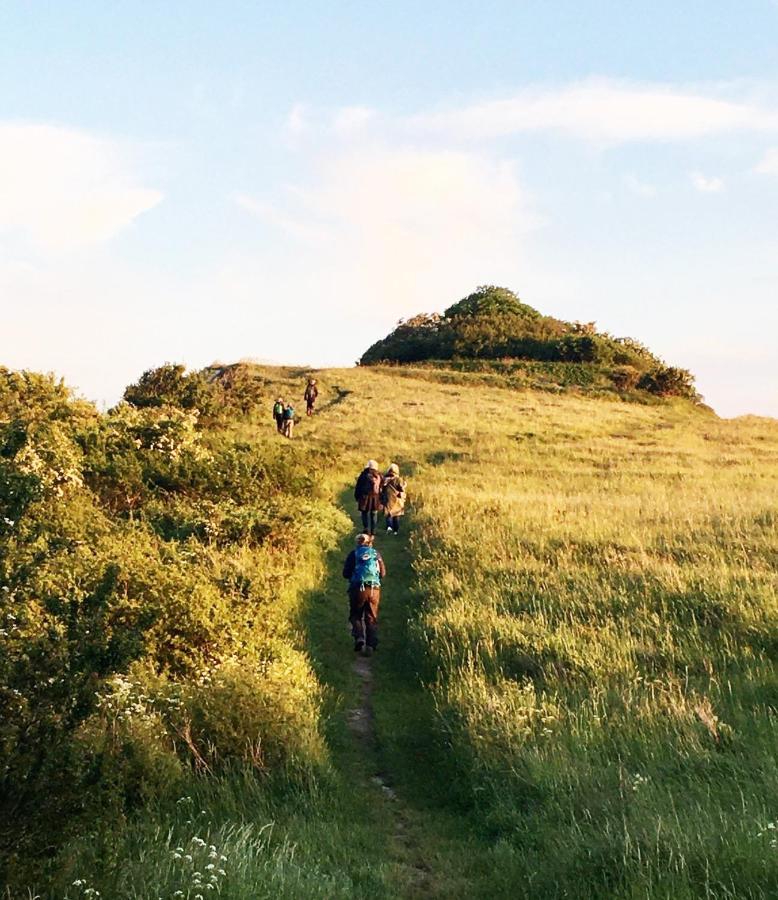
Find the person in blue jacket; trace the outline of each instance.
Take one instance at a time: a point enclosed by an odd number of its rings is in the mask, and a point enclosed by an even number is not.
[[[350,603],[349,623],[351,623],[356,652],[364,651],[369,656],[377,647],[378,643],[377,621],[381,594],[381,583],[386,574],[386,567],[380,554],[373,546],[373,535],[362,533],[357,536],[355,549],[349,553],[344,563],[343,577],[349,581],[348,592]]]

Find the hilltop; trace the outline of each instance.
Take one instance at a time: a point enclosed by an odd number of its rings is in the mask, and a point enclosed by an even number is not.
[[[631,338],[619,338],[597,330],[595,323],[568,322],[544,315],[522,301],[510,289],[488,285],[481,287],[440,314],[420,314],[399,323],[389,335],[373,344],[360,359],[360,365],[393,364],[422,364],[436,368],[446,367],[468,372],[494,372],[508,377],[515,386],[541,388],[586,390],[591,393],[614,393],[627,398],[678,396],[700,402],[691,373],[684,369],[668,365],[641,343]]]
[[[276,435],[268,409],[275,395],[301,396],[307,371],[247,365],[236,379],[255,400],[242,412],[220,371],[156,370],[128,389],[128,401],[104,416],[43,377],[3,376],[0,489],[19,504],[0,526],[0,613],[12,639],[2,665],[4,813],[3,848],[11,884],[53,897],[81,897],[72,882],[84,878],[105,897],[192,895],[212,852],[225,857],[219,888],[226,897],[565,897],[630,897],[775,896],[778,886],[769,800],[778,790],[775,727],[775,561],[778,557],[778,422],[755,417],[728,422],[683,397],[650,404],[624,403],[615,394],[551,394],[449,369],[369,366],[316,372],[321,391],[318,415],[300,422],[293,442]],[[382,610],[382,642],[366,680],[353,666],[340,567],[354,536],[352,482],[368,456],[398,462],[410,485],[411,511],[400,538],[378,537],[389,570]],[[191,404],[202,389],[209,413]]]

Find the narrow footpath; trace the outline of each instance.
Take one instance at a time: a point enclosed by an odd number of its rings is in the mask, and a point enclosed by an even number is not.
[[[463,833],[462,821],[447,801],[449,783],[444,760],[432,737],[432,702],[423,688],[409,649],[409,626],[415,604],[409,535],[413,519],[406,515],[400,536],[389,535],[381,526],[375,542],[387,565],[379,617],[379,648],[370,658],[354,652],[350,631],[345,583],[340,570],[360,528],[349,487],[340,497],[340,503],[351,515],[355,527],[327,557],[327,577],[322,589],[310,599],[307,620],[309,642],[316,672],[328,691],[328,738],[334,762],[343,772],[356,774],[347,781],[361,796],[361,804],[386,833],[386,849],[396,882],[396,897],[414,898],[483,896],[467,875],[467,860],[472,858],[473,840]]]

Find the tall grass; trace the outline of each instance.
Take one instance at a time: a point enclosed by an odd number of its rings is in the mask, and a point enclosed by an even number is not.
[[[776,641],[778,621],[775,568],[778,557],[778,424],[762,420],[723,422],[690,407],[638,408],[562,397],[546,402],[524,396],[521,410],[507,401],[497,415],[480,415],[470,435],[451,420],[449,458],[438,468],[423,470],[416,482],[422,505],[416,567],[424,608],[416,626],[419,653],[431,658],[440,723],[483,826],[515,851],[510,862],[519,892],[531,896],[580,896],[583,883],[589,896],[770,897],[778,892],[778,855],[772,839],[778,792]],[[473,405],[486,410],[498,398],[472,393]]]
[[[278,665],[293,664],[290,686],[281,670],[265,684],[289,716],[267,736],[318,764],[310,778],[279,767],[275,776],[229,768],[219,775],[184,773],[175,802],[150,796],[132,816],[95,827],[70,840],[33,892],[43,897],[158,897],[388,897],[414,894],[390,849],[393,825],[351,770],[355,749],[338,758],[337,699],[321,689],[299,621],[302,598],[325,580],[317,555],[345,523],[321,498],[340,492],[370,457],[398,462],[411,483],[415,608],[410,628],[412,664],[433,701],[408,715],[414,735],[381,735],[380,727],[402,728],[402,709],[392,713],[377,694],[379,742],[408,745],[407,765],[415,765],[424,722],[449,759],[440,769],[457,780],[448,793],[457,810],[446,820],[479,840],[448,844],[437,834],[434,808],[419,813],[420,857],[435,860],[429,884],[465,897],[769,898],[778,895],[778,796],[776,639],[778,622],[778,424],[757,418],[726,422],[684,402],[643,406],[603,397],[507,390],[496,374],[486,385],[473,376],[358,369],[319,373],[321,413],[299,426],[294,440],[309,448],[321,521],[312,521],[303,497],[290,511],[290,521],[306,521],[299,543],[233,551],[237,574],[248,570],[263,599],[256,626],[279,646]],[[242,729],[253,717],[252,691],[237,670],[226,707],[210,704],[202,733],[218,733],[220,744],[248,748]],[[234,424],[231,437],[279,454],[288,449],[267,416]],[[301,392],[303,371],[261,369],[269,394]],[[463,869],[450,848],[467,845],[480,858]],[[378,655],[376,690],[391,690]],[[389,573],[383,604],[390,610],[396,583]],[[408,685],[403,685],[403,703],[417,702]],[[344,628],[344,672],[350,651]],[[353,690],[344,674],[337,690]]]

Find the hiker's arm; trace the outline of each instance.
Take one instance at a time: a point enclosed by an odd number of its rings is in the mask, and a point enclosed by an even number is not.
[[[353,574],[355,566],[355,554],[352,550],[347,557],[344,565],[343,572],[343,577],[346,579],[350,579]]]
[[[380,553],[376,551],[378,565],[381,578],[384,578],[386,574],[386,568],[382,557]]]

